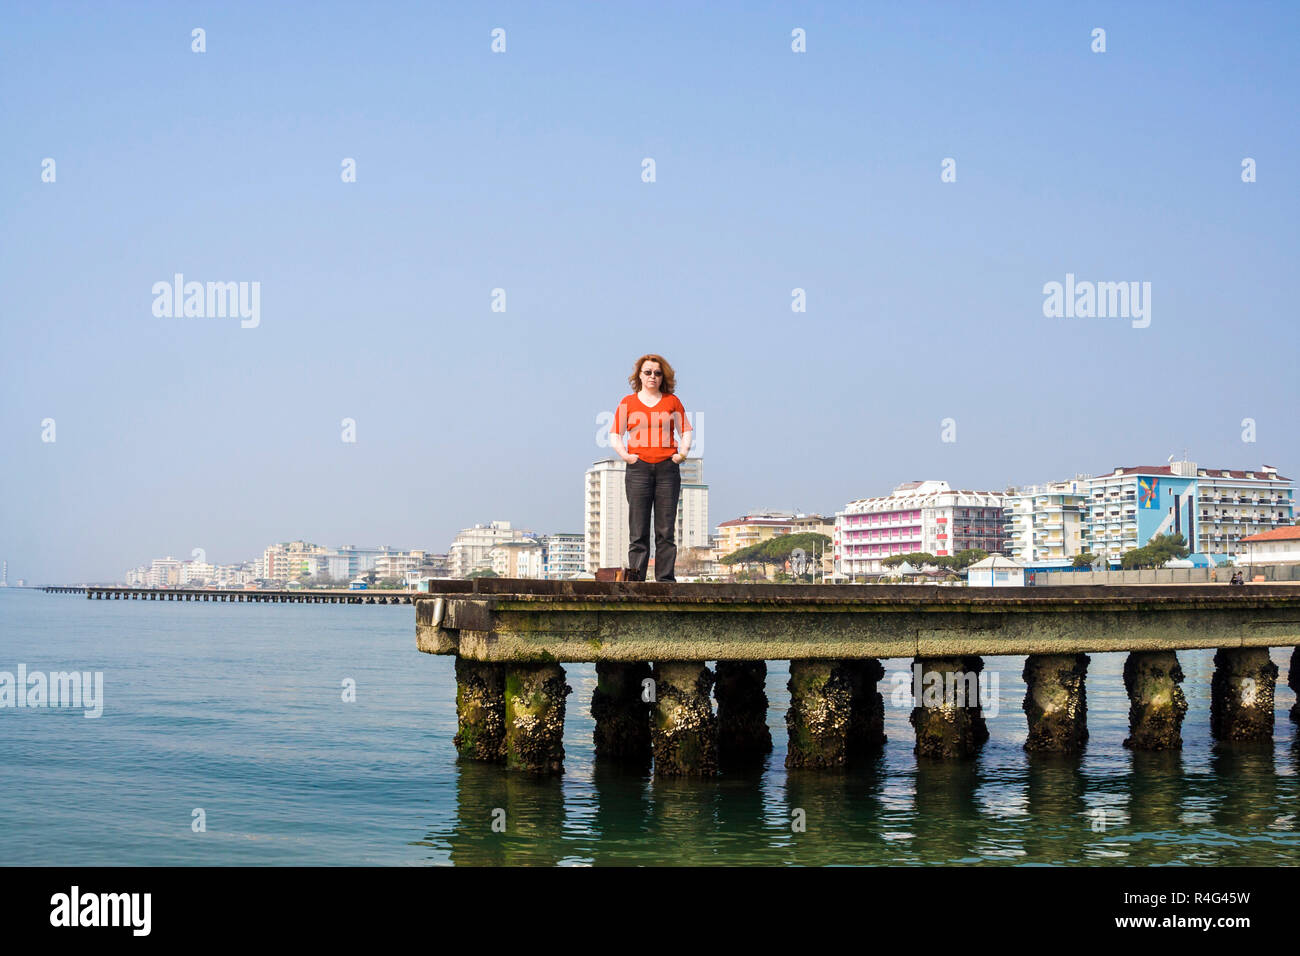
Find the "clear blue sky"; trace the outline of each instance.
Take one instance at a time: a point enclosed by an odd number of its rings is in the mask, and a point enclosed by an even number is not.
[[[720,4],[269,5],[265,4],[7,4],[0,15],[0,334],[0,557],[31,581],[109,580],[163,553],[235,562],[283,539],[446,549],[458,528],[498,518],[540,531],[581,531],[583,470],[598,457],[596,415],[616,405],[637,354],[660,351],[676,366],[684,407],[700,414],[713,523],[761,506],[827,511],[920,477],[981,489],[1164,460],[1186,448],[1202,464],[1297,471],[1297,230],[1299,162],[1296,4]],[[237,319],[154,318],[152,286],[179,271],[191,280],[261,282],[260,327],[242,330]],[[1152,322],[1044,318],[1042,286],[1070,272],[1082,279],[1152,283]],[[807,289],[807,314],[790,312],[792,288]],[[1241,182],[1242,157],[1257,160],[1258,183]],[[944,157],[957,160],[957,183],[939,182]],[[489,310],[494,287],[507,289],[507,313]],[[356,158],[357,183],[340,182],[343,158]],[[790,52],[793,28],[807,30],[807,53]],[[939,441],[943,418],[957,420],[957,442]],[[657,183],[641,182],[642,158],[656,159]],[[357,442],[341,442],[341,419],[356,419]],[[206,29],[206,53],[191,53],[192,28]],[[1106,53],[1090,51],[1092,28],[1106,29]],[[506,29],[506,53],[489,51],[494,27]],[[1257,442],[1240,440],[1244,417],[1256,419]],[[41,182],[43,158],[56,160],[56,183]],[[56,420],[56,442],[41,442],[44,418]]]

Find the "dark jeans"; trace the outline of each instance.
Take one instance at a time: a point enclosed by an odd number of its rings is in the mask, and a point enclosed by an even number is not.
[[[632,580],[645,581],[649,558],[649,537],[652,506],[654,514],[656,581],[675,581],[674,571],[676,554],[675,529],[681,481],[679,464],[669,459],[656,463],[648,463],[640,459],[627,465],[625,477],[625,488],[629,511],[630,540],[628,562]]]

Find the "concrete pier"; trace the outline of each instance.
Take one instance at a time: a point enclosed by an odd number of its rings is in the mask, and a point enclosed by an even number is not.
[[[983,670],[983,660],[976,656],[938,658],[916,658],[913,669],[920,667],[920,698],[912,711],[909,719],[916,732],[915,754],[922,757],[955,758],[973,756],[989,735],[979,702],[978,674]]]
[[[763,685],[767,661],[791,661],[790,767],[841,768],[883,743],[883,702],[876,690],[882,658],[912,659],[918,666],[912,719],[918,756],[959,758],[973,754],[987,738],[983,693],[997,693],[997,673],[984,670],[984,657],[1025,656],[1027,751],[1077,752],[1087,741],[1087,654],[1126,651],[1125,685],[1130,701],[1130,749],[1174,752],[1135,757],[1134,767],[1177,757],[1186,705],[1176,650],[1219,649],[1214,732],[1226,741],[1266,736],[1267,698],[1276,676],[1264,663],[1270,647],[1300,647],[1300,586],[1218,586],[970,588],[868,585],[733,585],[477,578],[440,583],[437,592],[408,595],[196,591],[181,600],[278,601],[414,600],[418,650],[457,657],[458,752],[469,760],[511,763],[538,773],[556,773],[562,761],[563,675],[557,665],[578,662],[597,664],[597,687],[592,700],[597,752],[602,764],[653,759],[656,776],[709,776],[734,755],[742,763],[768,753]],[[518,740],[506,745],[505,674],[510,670],[521,683],[510,704]],[[95,598],[160,600],[159,591],[97,588],[85,592]],[[655,693],[653,703],[640,697],[648,663]],[[709,696],[716,680],[705,663],[717,661],[717,718]],[[1290,685],[1300,691],[1300,655],[1294,655]],[[544,707],[517,705],[541,693]]]
[[[1142,651],[1129,654],[1124,667],[1124,684],[1130,700],[1130,736],[1123,742],[1125,747],[1140,750],[1181,750],[1181,725],[1188,706],[1180,686],[1184,676],[1174,651]]]
[[[554,663],[506,665],[504,695],[505,757],[507,768],[537,774],[562,774],[564,751],[562,742],[565,712],[565,698],[573,689],[567,685],[563,668]]]
[[[498,763],[504,759],[505,724],[504,719],[504,665],[467,660],[458,656],[455,661],[457,688],[456,700],[458,728],[454,741],[460,759]]]
[[[717,721],[712,711],[710,696],[715,677],[702,661],[661,662],[654,664],[655,698],[652,728],[654,771],[655,777],[696,776],[711,776],[717,772]]]
[[[716,668],[716,682],[714,694],[717,703],[718,757],[721,766],[743,767],[759,764],[773,748],[771,733],[767,723],[768,699],[765,690],[767,667],[765,661],[718,661]]]
[[[1027,751],[1069,753],[1081,751],[1087,739],[1086,671],[1091,658],[1083,653],[1055,655],[1028,655],[1021,675],[1027,686],[1023,706],[1028,722],[1028,735],[1024,747]]]
[[[1215,670],[1211,680],[1211,733],[1215,739],[1225,741],[1266,741],[1272,739],[1274,724],[1274,694],[1278,667],[1270,660],[1268,648],[1220,648],[1214,656]]]
[[[385,589],[367,590],[331,590],[321,589],[283,590],[196,588],[171,588],[161,589],[108,586],[89,586],[74,588],[45,588],[48,593],[85,593],[88,600],[140,600],[185,602],[331,604],[415,604],[421,592]]]
[[[883,700],[876,687],[884,669],[876,659],[861,660],[791,660],[789,686],[791,701],[786,717],[789,741],[785,767],[790,768],[846,769],[858,759],[876,753],[885,741],[883,730]]]
[[[594,738],[596,760],[636,766],[649,766],[652,757],[651,738],[651,704],[646,698],[646,681],[652,678],[650,664],[643,662],[626,663],[601,661],[596,663],[597,686],[592,696],[591,711],[595,723]]]

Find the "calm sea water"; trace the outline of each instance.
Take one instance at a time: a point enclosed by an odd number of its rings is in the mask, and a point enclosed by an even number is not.
[[[762,770],[703,782],[670,782],[593,767],[590,699],[595,681],[593,665],[570,665],[565,776],[540,781],[456,760],[453,660],[416,652],[412,607],[111,602],[9,589],[0,593],[0,671],[103,671],[105,703],[100,719],[69,709],[0,709],[0,822],[5,864],[541,864],[918,864],[943,863],[1294,864],[1300,844],[1297,816],[1297,729],[1286,717],[1295,695],[1285,685],[1290,649],[1273,651],[1280,670],[1275,738],[1271,747],[1214,748],[1207,718],[1213,652],[1181,653],[1189,708],[1181,754],[1134,754],[1122,749],[1128,711],[1121,678],[1123,654],[1093,654],[1088,683],[1091,741],[1081,759],[1039,758],[1024,754],[1022,658],[986,658],[986,671],[999,674],[1000,714],[988,720],[992,738],[973,762],[917,764],[906,706],[890,706],[888,677],[910,662],[886,660],[886,751],[874,767],[849,775],[784,771],[787,665],[770,661],[767,689],[775,750]],[[806,832],[791,832],[793,811],[804,810]],[[192,831],[195,808],[204,810],[207,832]],[[345,679],[356,681],[356,701],[342,701]],[[505,810],[505,833],[491,827],[497,809]]]

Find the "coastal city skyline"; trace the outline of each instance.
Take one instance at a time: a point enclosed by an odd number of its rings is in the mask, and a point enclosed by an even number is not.
[[[754,507],[710,523],[710,485],[704,480],[703,459],[693,458],[684,467],[686,492],[679,503],[676,540],[689,562],[688,577],[726,573],[720,558],[772,534],[817,530],[834,540],[824,567],[837,580],[881,572],[883,557],[918,552],[943,557],[971,547],[1004,554],[1029,567],[1061,567],[1077,555],[1095,553],[1115,564],[1125,551],[1146,545],[1156,534],[1182,533],[1192,551],[1224,558],[1246,553],[1242,539],[1296,522],[1293,479],[1267,463],[1243,469],[1170,457],[1165,465],[1128,465],[1095,475],[1081,472],[1065,478],[986,489],[935,479],[904,481],[877,495],[860,496],[826,512]],[[587,469],[584,518],[563,526],[521,526],[501,517],[461,527],[449,544],[431,547],[380,545],[319,545],[310,535],[281,541],[223,562],[197,547],[188,556],[156,555],[121,575],[100,580],[42,581],[46,584],[125,582],[128,586],[165,587],[191,584],[243,587],[265,582],[359,583],[364,575],[410,587],[429,577],[460,577],[489,570],[502,576],[570,579],[589,576],[600,567],[620,567],[626,550],[626,504],[621,495],[623,462],[604,458]],[[775,526],[737,537],[734,526]],[[959,512],[963,537],[953,534]]]

